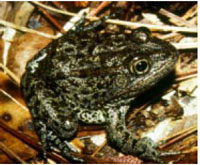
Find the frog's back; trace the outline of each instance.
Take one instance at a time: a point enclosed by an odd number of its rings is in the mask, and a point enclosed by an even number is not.
[[[133,59],[138,59],[143,58],[147,59],[149,64],[155,62],[150,60],[156,56],[161,56],[160,53],[166,53],[164,47],[172,49],[170,45],[157,39],[150,38],[148,32],[135,32],[134,34],[118,33],[109,34],[105,33],[96,33],[93,31],[83,32],[78,35],[75,32],[71,31],[52,43],[46,48],[39,52],[39,54],[28,64],[27,69],[28,72],[33,72],[33,75],[42,79],[47,83],[45,84],[57,93],[72,107],[93,109],[110,101],[117,102],[126,97],[132,97],[137,93],[137,89],[131,94],[123,97],[122,94],[127,94],[134,81],[143,78],[143,74],[139,75],[136,73],[130,71],[130,64]],[[144,42],[136,39],[139,33],[143,34],[143,39],[145,33],[148,40]],[[152,75],[150,79],[153,79]]]
[[[158,82],[158,81],[172,70],[177,58],[177,53],[174,47],[168,43],[152,36],[147,28],[140,28],[129,34],[121,33],[110,34],[97,32],[93,30],[75,32],[71,31],[59,39],[54,41],[36,55],[27,65],[26,71],[21,81],[22,92],[32,115],[36,129],[40,136],[44,149],[47,150],[55,146],[60,149],[65,156],[71,158],[76,159],[70,154],[71,148],[68,147],[66,139],[72,138],[78,127],[78,120],[90,124],[92,123],[101,124],[106,122],[106,127],[110,141],[117,145],[118,148],[122,148],[124,153],[132,153],[132,148],[136,142],[135,137],[131,137],[132,134],[128,133],[125,124],[125,115],[132,99]],[[127,141],[132,142],[128,145]],[[112,121],[115,116],[115,122]]]
[[[127,70],[126,62],[130,56],[128,49],[134,48],[135,49],[137,45],[134,46],[130,39],[128,39],[128,35],[116,34],[104,34],[106,35],[92,33],[88,33],[82,34],[84,36],[76,36],[74,33],[67,35],[56,42],[56,48],[56,52],[52,52],[46,60],[46,64],[43,65],[50,69],[42,73],[46,75],[46,79],[49,79],[49,86],[55,87],[54,90],[62,96],[65,100],[69,104],[72,109],[81,108],[91,109],[94,110],[99,108],[98,105],[101,106],[106,102],[108,102],[108,99],[118,90],[119,86],[124,84],[117,84],[124,79],[125,83],[130,79],[131,80],[128,69]]]

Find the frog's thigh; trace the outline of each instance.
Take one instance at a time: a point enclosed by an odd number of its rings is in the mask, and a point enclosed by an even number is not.
[[[105,123],[105,115],[103,111],[101,110],[83,110],[79,112],[78,113],[78,119],[83,122],[87,124],[100,124]]]

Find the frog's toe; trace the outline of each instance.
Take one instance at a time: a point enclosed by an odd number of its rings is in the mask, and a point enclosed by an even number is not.
[[[77,152],[77,151],[69,142],[65,140],[61,140],[60,138],[56,138],[54,143],[59,150],[60,150],[62,155],[68,159],[73,162],[83,163],[84,161],[83,159],[76,157],[71,154],[71,152]]]
[[[160,156],[161,152],[155,148],[157,148],[156,142],[155,144],[150,138],[145,137],[143,138],[138,140],[134,146],[133,150],[134,154],[138,155],[141,158],[145,160],[148,160],[157,162],[162,163],[161,158],[160,160]]]
[[[56,135],[61,138],[66,139],[71,139],[73,137],[77,130],[78,124],[78,123],[67,120],[66,121],[57,123],[57,122],[52,125],[53,127],[53,129]]]

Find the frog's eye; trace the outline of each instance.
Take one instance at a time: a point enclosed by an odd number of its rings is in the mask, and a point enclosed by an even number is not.
[[[138,75],[146,73],[149,69],[150,67],[149,61],[146,59],[140,59],[138,60],[133,62],[130,66],[130,71],[133,73],[135,70],[135,73],[139,74]]]

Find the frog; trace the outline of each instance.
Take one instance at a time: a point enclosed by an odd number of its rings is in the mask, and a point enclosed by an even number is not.
[[[70,142],[75,137],[79,124],[102,125],[105,129],[107,133],[107,139],[110,145],[125,154],[137,156],[142,159],[158,162],[160,161],[161,151],[158,150],[155,142],[151,139],[147,137],[139,137],[128,129],[126,125],[126,118],[127,114],[132,108],[132,103],[136,98],[147,90],[154,86],[162,79],[173,71],[178,57],[178,52],[174,46],[168,42],[155,37],[148,28],[144,27],[133,29],[122,28],[122,30],[107,33],[104,29],[105,27],[105,19],[101,19],[85,24],[85,19],[81,19],[74,27],[62,36],[51,43],[43,49],[28,62],[26,66],[26,70],[21,79],[21,89],[22,95],[30,111],[35,129],[39,136],[44,157],[47,158],[47,151],[58,149],[64,157],[74,162],[84,162],[84,160],[73,155],[72,153],[77,151]]]

